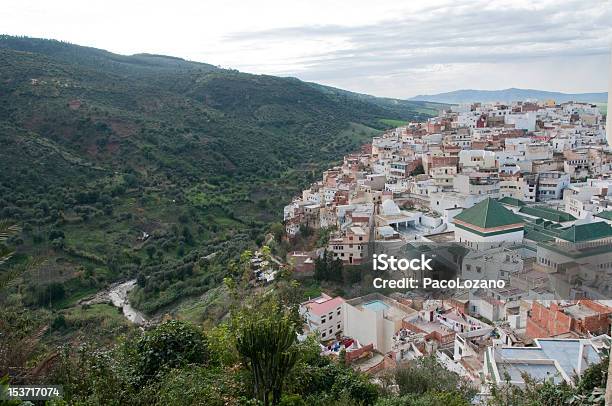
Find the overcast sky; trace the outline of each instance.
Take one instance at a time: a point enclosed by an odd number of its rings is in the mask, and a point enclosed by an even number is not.
[[[607,87],[612,39],[612,8],[610,0],[499,1],[495,0],[389,0],[300,0],[133,1],[2,0],[0,11],[0,33],[57,39],[125,54],[145,52],[171,55],[248,72],[289,76],[374,95],[403,98],[467,88],[478,89],[498,89],[514,87],[570,92],[606,91]]]

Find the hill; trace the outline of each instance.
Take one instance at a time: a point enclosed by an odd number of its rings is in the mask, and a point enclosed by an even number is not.
[[[530,99],[533,100],[554,100],[559,103],[571,101],[575,101],[597,103],[607,102],[607,92],[595,93],[577,93],[575,94],[528,89],[522,89],[510,88],[502,90],[480,90],[466,89],[432,95],[419,95],[409,99],[411,101],[423,101],[454,104],[476,102],[507,102]]]
[[[393,123],[424,119],[438,112],[431,104],[375,98],[311,84],[292,78],[247,74],[168,56],[143,54],[126,56],[51,40],[0,36],[0,222],[24,230],[2,243],[1,251],[15,253],[0,269],[0,276],[13,278],[3,297],[11,297],[14,304],[37,308],[63,309],[117,280],[139,276],[142,284],[134,295],[136,306],[150,314],[172,307],[185,297],[199,295],[219,285],[227,272],[227,262],[262,239],[271,222],[279,219],[282,207],[302,187],[332,163]],[[220,253],[213,262],[200,259],[214,252]]]

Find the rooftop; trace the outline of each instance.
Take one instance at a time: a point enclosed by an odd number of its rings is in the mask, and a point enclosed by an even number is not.
[[[433,242],[451,242],[455,241],[454,231],[446,231],[440,233],[424,235],[423,237]]]
[[[475,226],[484,229],[490,229],[512,225],[520,225],[524,222],[522,218],[506,208],[499,202],[491,198],[488,198],[468,209],[464,210],[453,218],[455,221],[459,220],[460,222]]]
[[[434,332],[444,335],[450,334],[454,332],[453,330],[445,326],[438,322],[426,320],[420,317],[410,320],[409,319],[409,323],[414,326],[428,334]]]
[[[612,210],[607,210],[594,215],[596,217],[598,217],[607,220],[612,220]]]
[[[608,237],[612,237],[612,226],[604,222],[597,222],[593,223],[586,223],[572,226],[562,231],[558,238],[567,241],[575,243],[596,240]]]
[[[574,216],[570,214],[544,206],[526,206],[520,208],[519,213],[520,213],[556,222],[566,222],[576,220]]]
[[[306,307],[310,313],[315,314],[313,315],[321,316],[333,311],[344,303],[344,299],[341,297],[337,297],[333,298],[325,294],[315,298],[302,303],[301,305]]]
[[[522,375],[525,373],[537,379],[552,378],[556,381],[571,379],[575,375],[583,372],[586,366],[601,361],[601,356],[589,339],[535,339],[536,347],[507,347],[494,350],[498,370],[503,379],[504,371],[509,374],[512,381],[519,382],[523,381]]]
[[[402,320],[407,316],[416,312],[415,310],[388,297],[377,293],[370,294],[346,301],[346,303],[356,308],[361,311],[369,311],[377,313],[382,313],[383,317],[389,320]]]
[[[586,317],[598,315],[599,313],[591,308],[590,308],[579,303],[569,306],[563,308],[564,313],[569,315],[575,319],[582,319]]]
[[[526,205],[527,204],[518,199],[509,197],[505,197],[499,200],[499,202],[503,204],[517,207],[521,207]]]

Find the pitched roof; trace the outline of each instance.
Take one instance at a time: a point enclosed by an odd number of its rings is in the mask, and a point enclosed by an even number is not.
[[[608,220],[612,220],[612,210],[608,210],[595,214],[594,216]]]
[[[524,214],[533,216],[556,222],[564,222],[576,220],[574,216],[565,212],[557,210],[544,206],[531,206],[527,207],[521,207],[519,212]]]
[[[454,217],[454,219],[483,229],[487,229],[512,225],[521,224],[523,223],[522,218],[506,208],[499,202],[491,198],[487,198],[469,209],[464,210],[459,214]]]
[[[596,222],[594,223],[587,223],[578,225],[574,225],[564,230],[559,236],[560,239],[575,243],[595,240],[608,237],[612,237],[612,226],[604,222]]]
[[[510,197],[505,197],[501,199],[499,199],[499,201],[500,203],[512,206],[521,207],[526,205],[527,204],[518,199]]]

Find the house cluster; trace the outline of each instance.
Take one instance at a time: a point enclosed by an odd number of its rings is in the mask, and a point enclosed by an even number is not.
[[[312,185],[283,210],[287,235],[295,237],[305,228],[329,228],[333,231],[325,249],[348,266],[369,262],[372,253],[400,247],[404,250],[436,250],[436,243],[451,244],[456,248],[436,251],[438,258],[456,266],[461,279],[504,280],[504,288],[459,290],[443,300],[423,299],[411,292],[396,292],[386,297],[378,293],[352,299],[324,296],[303,303],[301,309],[306,321],[306,332],[317,334],[324,352],[371,374],[431,353],[449,368],[485,389],[490,382],[524,385],[523,375],[573,384],[573,377],[603,358],[603,348],[609,348],[612,285],[612,151],[606,142],[604,121],[598,107],[585,103],[555,103],[551,101],[504,104],[454,106],[424,123],[411,123],[382,134],[359,152],[345,157],[343,164],[324,172],[322,180]],[[317,253],[299,253],[308,267]]]
[[[589,366],[601,361],[610,345],[609,331],[612,308],[602,302],[589,299],[541,302],[517,297],[518,292],[497,292],[489,298],[434,300],[408,299],[399,294],[388,296],[376,293],[348,300],[324,295],[301,303],[300,310],[305,320],[304,335],[314,335],[319,338],[322,353],[335,358],[363,372],[375,375],[423,356],[434,356],[449,369],[468,379],[486,395],[490,383],[502,384],[508,382],[524,386],[524,376],[528,375],[537,380],[565,381],[569,384]],[[499,312],[494,322],[485,318],[480,312],[484,303],[501,305],[503,300],[494,298],[498,293],[505,298],[514,295],[512,305]]]
[[[559,104],[550,101],[541,103],[521,102],[510,104],[476,104],[455,106],[424,123],[412,123],[389,131],[374,139],[359,152],[345,157],[342,164],[324,172],[321,180],[312,184],[283,209],[287,236],[294,237],[306,228],[329,228],[334,230],[325,248],[347,265],[358,265],[368,261],[374,247],[392,246],[410,241],[429,241],[427,236],[452,231],[460,242],[466,225],[459,214],[488,199],[495,199],[502,202],[524,221],[533,237],[570,226],[576,221],[612,221],[612,152],[606,144],[604,120],[598,107],[590,104],[571,102]]]

